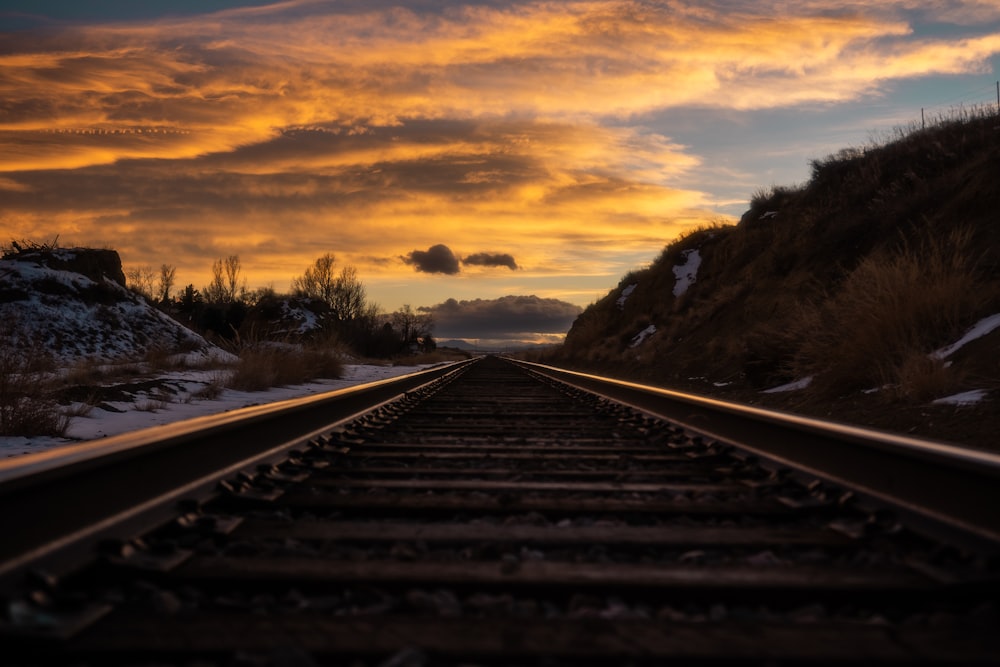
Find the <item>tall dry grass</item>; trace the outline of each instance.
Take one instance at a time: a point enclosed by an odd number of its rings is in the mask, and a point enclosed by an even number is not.
[[[226,384],[229,388],[246,391],[258,391],[273,387],[300,384],[319,378],[339,378],[343,373],[343,365],[338,354],[334,351],[325,349],[311,349],[289,344],[257,343],[246,347],[240,351],[239,360]]]
[[[837,289],[821,303],[804,307],[792,335],[797,351],[793,364],[793,375],[815,377],[810,391],[823,396],[876,387],[891,387],[895,393],[913,397],[924,397],[958,382],[941,363],[924,362],[930,352],[954,338],[977,317],[996,295],[981,278],[971,230],[958,229],[937,238],[926,234],[917,244],[904,244],[897,252],[879,251],[864,258]]]
[[[52,363],[37,348],[29,347],[19,351],[12,346],[0,347],[0,436],[64,436],[69,423],[69,417],[62,412],[59,405],[51,396]],[[11,325],[6,325],[1,333],[5,336],[14,336]]]

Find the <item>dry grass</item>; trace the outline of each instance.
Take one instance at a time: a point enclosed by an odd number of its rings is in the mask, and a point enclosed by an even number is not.
[[[83,400],[62,408],[62,413],[69,419],[76,417],[84,417],[89,416],[95,406],[101,404],[100,393],[96,388],[87,393]]]
[[[309,349],[287,344],[254,344],[243,349],[240,353],[240,358],[227,383],[228,388],[246,391],[257,391],[279,386],[300,384],[319,378],[339,378],[343,372],[343,365],[337,353],[320,349]]]
[[[167,407],[169,401],[152,398],[137,400],[134,404],[134,410],[142,412],[149,412],[154,413]]]
[[[48,359],[31,347],[27,353],[8,347],[0,348],[0,436],[64,436],[69,423],[69,417],[62,412],[59,405],[51,396],[50,391],[52,366]],[[12,335],[11,325],[7,325],[1,333],[5,336]]]
[[[210,370],[226,366],[227,362],[222,361],[217,358],[209,356],[189,356],[184,353],[199,350],[195,345],[185,345],[175,348],[169,348],[161,346],[153,346],[147,349],[141,361],[143,366],[150,371],[174,371],[197,370]]]
[[[202,388],[192,394],[188,398],[189,402],[196,399],[207,400],[218,398],[224,390],[229,379],[229,373],[220,371],[213,374],[209,382]]]
[[[171,370],[185,367],[183,362],[177,362],[173,352],[165,347],[161,346],[152,346],[147,349],[143,358],[143,362],[151,369],[164,370]]]
[[[973,235],[969,230],[959,229],[942,238],[927,237],[916,246],[906,245],[897,253],[879,252],[866,257],[847,277],[843,284],[822,303],[805,309],[792,336],[798,339],[793,374],[799,377],[813,375],[816,379],[810,390],[821,395],[838,395],[849,391],[887,385],[897,388],[898,393],[908,396],[924,396],[933,384],[949,384],[946,369],[915,361],[960,334],[963,328],[980,315],[991,296],[991,291],[979,274],[977,258],[971,247]]]
[[[896,384],[886,386],[891,396],[917,402],[923,402],[955,393],[961,389],[967,379],[967,373],[962,369],[941,360],[929,357],[924,351],[912,350],[903,355],[895,371]]]
[[[83,386],[96,384],[106,377],[106,371],[104,367],[100,362],[85,359],[81,359],[74,362],[66,371],[63,377],[64,383],[68,386],[78,385]]]

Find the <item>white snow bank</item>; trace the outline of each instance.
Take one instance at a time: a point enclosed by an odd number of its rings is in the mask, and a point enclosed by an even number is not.
[[[673,296],[678,297],[685,293],[691,284],[695,283],[697,278],[697,273],[702,259],[698,249],[690,249],[682,252],[682,257],[686,258],[684,263],[673,267],[673,272],[675,276],[675,284],[673,288]]]
[[[808,376],[799,380],[775,387],[763,391],[760,393],[779,393],[799,390],[807,388],[811,383],[813,379],[813,376]]]
[[[929,355],[931,359],[943,360],[956,352],[968,343],[979,338],[989,334],[1000,327],[1000,314],[995,314],[981,320],[974,325],[957,341],[947,346],[933,352]]]
[[[318,381],[300,385],[253,392],[225,389],[214,399],[197,399],[197,393],[216,379],[217,371],[188,371],[166,374],[160,377],[178,392],[165,399],[163,395],[157,394],[139,398],[134,402],[111,402],[109,406],[122,411],[114,412],[95,407],[85,416],[72,417],[66,438],[44,437],[0,437],[0,457],[6,458],[76,444],[82,442],[207,415],[220,413],[246,407],[327,392],[351,386],[398,376],[425,369],[431,365],[407,366],[346,365],[343,378]]]
[[[634,291],[638,285],[637,283],[633,283],[623,288],[621,295],[617,300],[616,303],[619,309],[624,309],[625,304],[628,298]]]
[[[656,332],[656,326],[651,324],[641,331],[635,336],[632,339],[630,343],[630,348],[634,348],[642,344],[642,343]]]
[[[943,405],[967,406],[976,404],[985,400],[989,392],[986,390],[978,389],[959,393],[932,401],[932,404]]]
[[[14,328],[5,343],[16,349],[34,348],[43,351],[61,365],[69,365],[81,360],[110,362],[125,359],[142,359],[152,348],[210,350],[212,346],[203,338],[150,305],[141,297],[108,278],[97,280],[76,272],[52,268],[26,259],[0,259],[0,286],[9,293],[0,305],[0,321],[15,323]],[[73,251],[57,251],[52,254],[58,259],[73,258]]]

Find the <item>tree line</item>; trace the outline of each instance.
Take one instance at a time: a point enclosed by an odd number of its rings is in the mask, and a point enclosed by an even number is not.
[[[212,265],[211,281],[199,290],[191,283],[176,292],[176,266],[162,263],[158,272],[148,265],[125,269],[127,286],[185,325],[210,339],[232,344],[248,338],[289,335],[287,331],[269,325],[280,320],[290,303],[314,313],[318,325],[315,329],[297,334],[303,339],[332,342],[349,348],[357,354],[372,357],[389,357],[418,350],[429,351],[437,347],[432,337],[433,322],[429,314],[416,312],[408,304],[392,313],[385,312],[368,299],[365,287],[354,266],[338,266],[334,254],[327,253],[317,258],[301,275],[292,278],[290,294],[279,294],[270,286],[250,290],[239,255],[233,255],[215,260]]]

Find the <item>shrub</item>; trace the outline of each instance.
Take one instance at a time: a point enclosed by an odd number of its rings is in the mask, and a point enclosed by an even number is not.
[[[29,346],[23,350],[16,350],[13,345],[0,348],[0,435],[5,436],[63,436],[69,424],[69,417],[62,413],[58,404],[48,392],[50,364],[46,358]],[[13,337],[13,332],[4,330],[1,334]],[[10,329],[10,324],[3,329]]]
[[[965,378],[965,373],[939,359],[932,358],[922,350],[912,350],[903,354],[895,374],[896,384],[887,387],[890,395],[915,401],[925,401],[951,394],[958,390]]]
[[[101,401],[99,389],[93,388],[88,391],[80,400],[61,408],[62,413],[69,419],[76,417],[85,417],[91,414],[94,407],[100,404]]]
[[[208,400],[218,398],[223,392],[230,377],[228,373],[220,372],[212,373],[211,379],[201,389],[189,396],[188,401],[195,399],[201,399]]]
[[[841,286],[823,302],[803,309],[795,335],[798,341],[793,373],[800,377],[811,375],[816,378],[810,390],[827,395],[886,385],[898,387],[898,392],[909,395],[914,392],[906,384],[918,377],[941,374],[929,366],[922,371],[913,361],[915,354],[927,354],[961,332],[962,328],[981,314],[991,297],[978,273],[976,257],[971,251],[972,234],[967,230],[958,230],[937,239],[928,235],[916,246],[906,244],[896,253],[881,251],[868,256],[849,274]]]
[[[103,379],[107,374],[103,365],[99,362],[92,359],[85,358],[74,361],[71,365],[65,372],[63,376],[63,381],[65,385],[70,386],[95,384]]]
[[[300,384],[316,378],[337,378],[343,374],[343,366],[339,358],[334,354],[325,350],[307,349],[288,344],[264,343],[250,346],[241,351],[239,361],[228,382],[230,388],[247,391],[256,391],[278,386]]]

